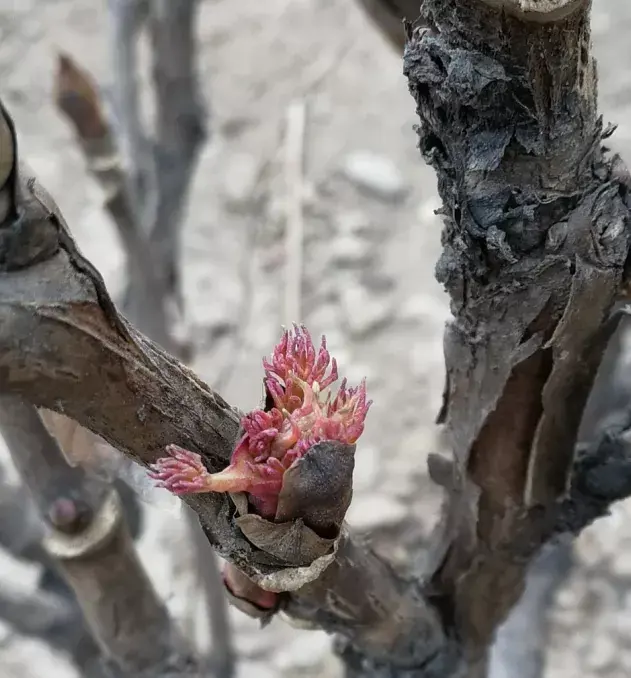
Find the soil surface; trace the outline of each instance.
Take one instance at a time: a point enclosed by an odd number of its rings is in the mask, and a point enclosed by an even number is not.
[[[438,205],[433,172],[423,164],[416,147],[414,108],[398,57],[351,0],[205,0],[199,21],[200,71],[213,133],[198,170],[183,238],[187,324],[198,348],[194,368],[229,400],[244,409],[257,405],[261,394],[261,360],[277,339],[283,322],[285,205],[290,189],[283,175],[285,123],[289,106],[300,101],[308,109],[304,151],[305,255],[301,318],[315,335],[326,333],[330,350],[352,384],[366,376],[373,405],[357,454],[355,495],[348,519],[396,562],[406,561],[408,550],[424,540],[436,518],[439,494],[426,477],[424,459],[441,445],[434,424],[443,385],[442,332],[448,313],[447,299],[432,274],[440,249],[440,221],[432,212]],[[123,253],[113,228],[103,213],[101,192],[89,177],[71,132],[52,106],[51,92],[56,50],[66,50],[95,75],[106,92],[112,79],[107,39],[108,23],[105,0],[4,0],[0,5],[0,95],[16,120],[23,155],[61,207],[84,253],[98,266],[114,294],[122,288]],[[631,504],[622,504],[581,536],[575,547],[575,566],[553,605],[546,678],[631,675]],[[279,619],[264,629],[237,611],[231,611],[242,678],[333,678],[341,674],[325,633],[296,630]],[[621,0],[594,0],[594,49],[600,65],[600,100],[605,120],[620,123],[611,145],[631,157],[631,19],[631,3]],[[157,587],[179,619],[194,614],[189,549],[182,517],[163,500],[161,507],[147,507],[147,525],[139,550]],[[7,678],[74,678],[77,674],[67,659],[38,641],[21,637],[0,622],[0,673]],[[38,572],[0,552],[0,578],[6,590],[33,591]]]

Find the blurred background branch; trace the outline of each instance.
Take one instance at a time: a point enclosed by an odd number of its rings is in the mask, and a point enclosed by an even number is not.
[[[90,172],[104,191],[106,209],[116,227],[126,255],[128,284],[124,302],[127,313],[141,330],[173,354],[190,360],[190,346],[174,338],[174,300],[178,295],[181,230],[196,158],[205,139],[204,113],[196,90],[196,43],[195,26],[197,2],[113,2],[109,4],[115,71],[117,115],[114,129],[93,80],[66,53],[59,54],[55,84],[55,104],[72,126]],[[44,614],[34,632],[69,649],[80,670],[101,671],[97,646],[90,642],[69,589],[54,571],[60,567],[102,648],[127,675],[149,668],[157,676],[164,667],[164,652],[174,654],[176,641],[170,620],[137,559],[110,482],[99,477],[111,471],[98,467],[105,458],[119,454],[89,432],[63,417],[44,411],[43,416],[74,466],[69,465],[33,407],[7,396],[0,399],[0,428],[19,472],[53,533],[46,539],[47,549],[31,546],[44,566],[43,582],[58,590],[63,621]],[[234,658],[222,582],[216,558],[194,517],[184,508],[195,553],[191,567],[196,582],[185,626],[194,636],[199,616],[199,591],[203,591],[213,639],[212,675],[229,678],[234,674]],[[137,60],[138,38],[144,28],[152,37],[157,118],[155,141],[143,126],[137,87],[139,65]],[[81,549],[69,557],[61,557],[54,530],[74,532],[85,546],[86,534],[97,530],[98,523],[109,525],[105,549],[98,544],[88,558]],[[14,625],[23,611],[22,632],[30,626],[36,602],[6,600],[5,619]],[[122,648],[109,611],[118,606],[128,627]],[[124,500],[137,537],[141,508],[128,490]],[[126,590],[137,592],[137,604],[124,604]],[[42,588],[42,607],[50,595]],[[139,664],[132,664],[135,645]],[[192,670],[187,658],[181,670]],[[106,593],[95,597],[96,588]],[[6,507],[13,513],[17,506]]]

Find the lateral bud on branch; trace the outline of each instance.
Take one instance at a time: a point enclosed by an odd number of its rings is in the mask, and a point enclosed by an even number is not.
[[[368,405],[364,386],[349,390],[345,383],[335,398],[323,398],[323,384],[334,370],[324,346],[319,352],[304,338],[298,342],[295,329],[267,367],[265,403],[257,415],[248,419],[251,431],[239,425],[240,413],[164,350],[141,334],[118,313],[97,270],[78,250],[58,209],[33,180],[20,175],[16,206],[22,220],[4,220],[0,235],[0,387],[8,394],[16,395],[36,406],[65,414],[135,461],[147,465],[155,464],[175,442],[201,455],[206,475],[236,473],[236,456],[266,468],[279,461],[284,470],[274,492],[258,492],[253,485],[224,487],[224,492],[184,493],[183,500],[194,510],[209,541],[225,559],[259,587],[256,597],[270,592],[291,618],[344,636],[352,646],[379,662],[394,661],[404,669],[424,665],[448,642],[438,610],[420,591],[341,525],[350,500],[354,445],[361,433]],[[280,428],[270,439],[266,454],[253,448],[258,418],[273,418]],[[37,250],[41,232],[52,233],[54,248],[50,257],[14,259],[13,254]],[[16,250],[3,235],[17,229],[27,246]],[[288,532],[296,548],[278,552],[278,544]],[[254,537],[247,522],[270,531]],[[321,551],[309,554],[303,544],[318,544]],[[292,420],[300,433],[293,446],[286,443],[295,435]],[[311,543],[300,539],[312,533]],[[301,443],[300,454],[291,451]],[[250,479],[267,477],[256,473]]]
[[[200,456],[176,445],[167,446],[168,456],[157,460],[150,475],[176,494],[215,492],[229,492],[234,506],[234,523],[251,544],[284,564],[278,571],[249,574],[250,586],[244,580],[245,575],[233,566],[226,568],[225,582],[232,596],[254,605],[252,616],[265,616],[278,606],[273,595],[298,589],[319,577],[334,558],[344,518],[351,501],[355,443],[363,431],[365,418],[371,402],[367,401],[365,381],[353,389],[343,380],[335,397],[327,390],[338,378],[336,361],[329,354],[324,336],[318,352],[306,327],[294,325],[293,329],[285,331],[270,360],[263,360],[265,395],[263,406],[243,416],[241,435],[233,451],[230,465],[221,472],[212,474],[207,471]]]

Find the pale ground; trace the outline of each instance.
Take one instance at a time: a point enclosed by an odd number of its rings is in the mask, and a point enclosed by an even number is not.
[[[221,376],[223,395],[244,409],[256,405],[260,396],[260,359],[276,341],[282,321],[282,245],[283,221],[282,140],[286,110],[293,98],[307,98],[309,116],[306,140],[306,248],[303,319],[315,334],[326,332],[331,350],[352,382],[366,376],[374,403],[357,455],[356,491],[349,520],[362,528],[384,528],[377,539],[395,559],[404,557],[405,548],[427,533],[435,517],[438,494],[424,477],[425,455],[437,447],[433,423],[443,384],[441,333],[448,312],[446,299],[432,276],[440,235],[433,173],[424,166],[415,147],[414,109],[398,59],[350,0],[205,0],[200,23],[201,77],[212,115],[213,136],[198,173],[185,234],[185,277],[188,320],[201,351],[195,366],[213,386]],[[0,0],[0,93],[17,122],[23,153],[60,205],[85,254],[99,267],[113,291],[120,289],[122,255],[113,230],[100,209],[100,191],[89,181],[70,132],[51,106],[50,92],[55,49],[69,51],[106,86],[111,77],[106,44],[105,0]],[[631,507],[622,505],[582,536],[577,547],[579,564],[558,597],[550,641],[548,677],[628,676],[631,671]],[[237,611],[232,613],[243,677],[337,676],[325,634],[294,630],[278,620],[263,631]],[[631,152],[631,80],[625,67],[630,55],[631,2],[596,0],[594,14],[595,50],[600,60],[602,113],[621,124],[613,145]],[[182,524],[175,513],[153,509],[140,551],[158,588],[178,616],[186,610],[188,578],[183,565]],[[75,677],[67,661],[37,642],[17,638],[0,626],[0,676]],[[0,554],[1,586],[33,588],[37,573]],[[232,374],[221,373],[228,361],[236,366]],[[352,182],[344,174],[344,169],[358,174]]]

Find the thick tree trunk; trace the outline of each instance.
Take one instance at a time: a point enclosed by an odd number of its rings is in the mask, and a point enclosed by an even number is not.
[[[445,599],[447,612],[463,642],[467,664],[482,666],[495,631],[522,593],[526,566],[547,530],[546,517],[568,490],[579,421],[612,326],[606,323],[622,280],[629,244],[625,190],[600,145],[604,134],[596,110],[596,73],[590,53],[589,2],[545,3],[525,12],[527,3],[425,0],[421,28],[412,33],[406,50],[405,68],[421,121],[419,134],[421,154],[436,169],[444,219],[443,250],[436,274],[450,294],[454,318],[445,335],[447,383],[443,416],[455,459],[454,483],[447,513],[444,556],[433,575],[433,584]]]

